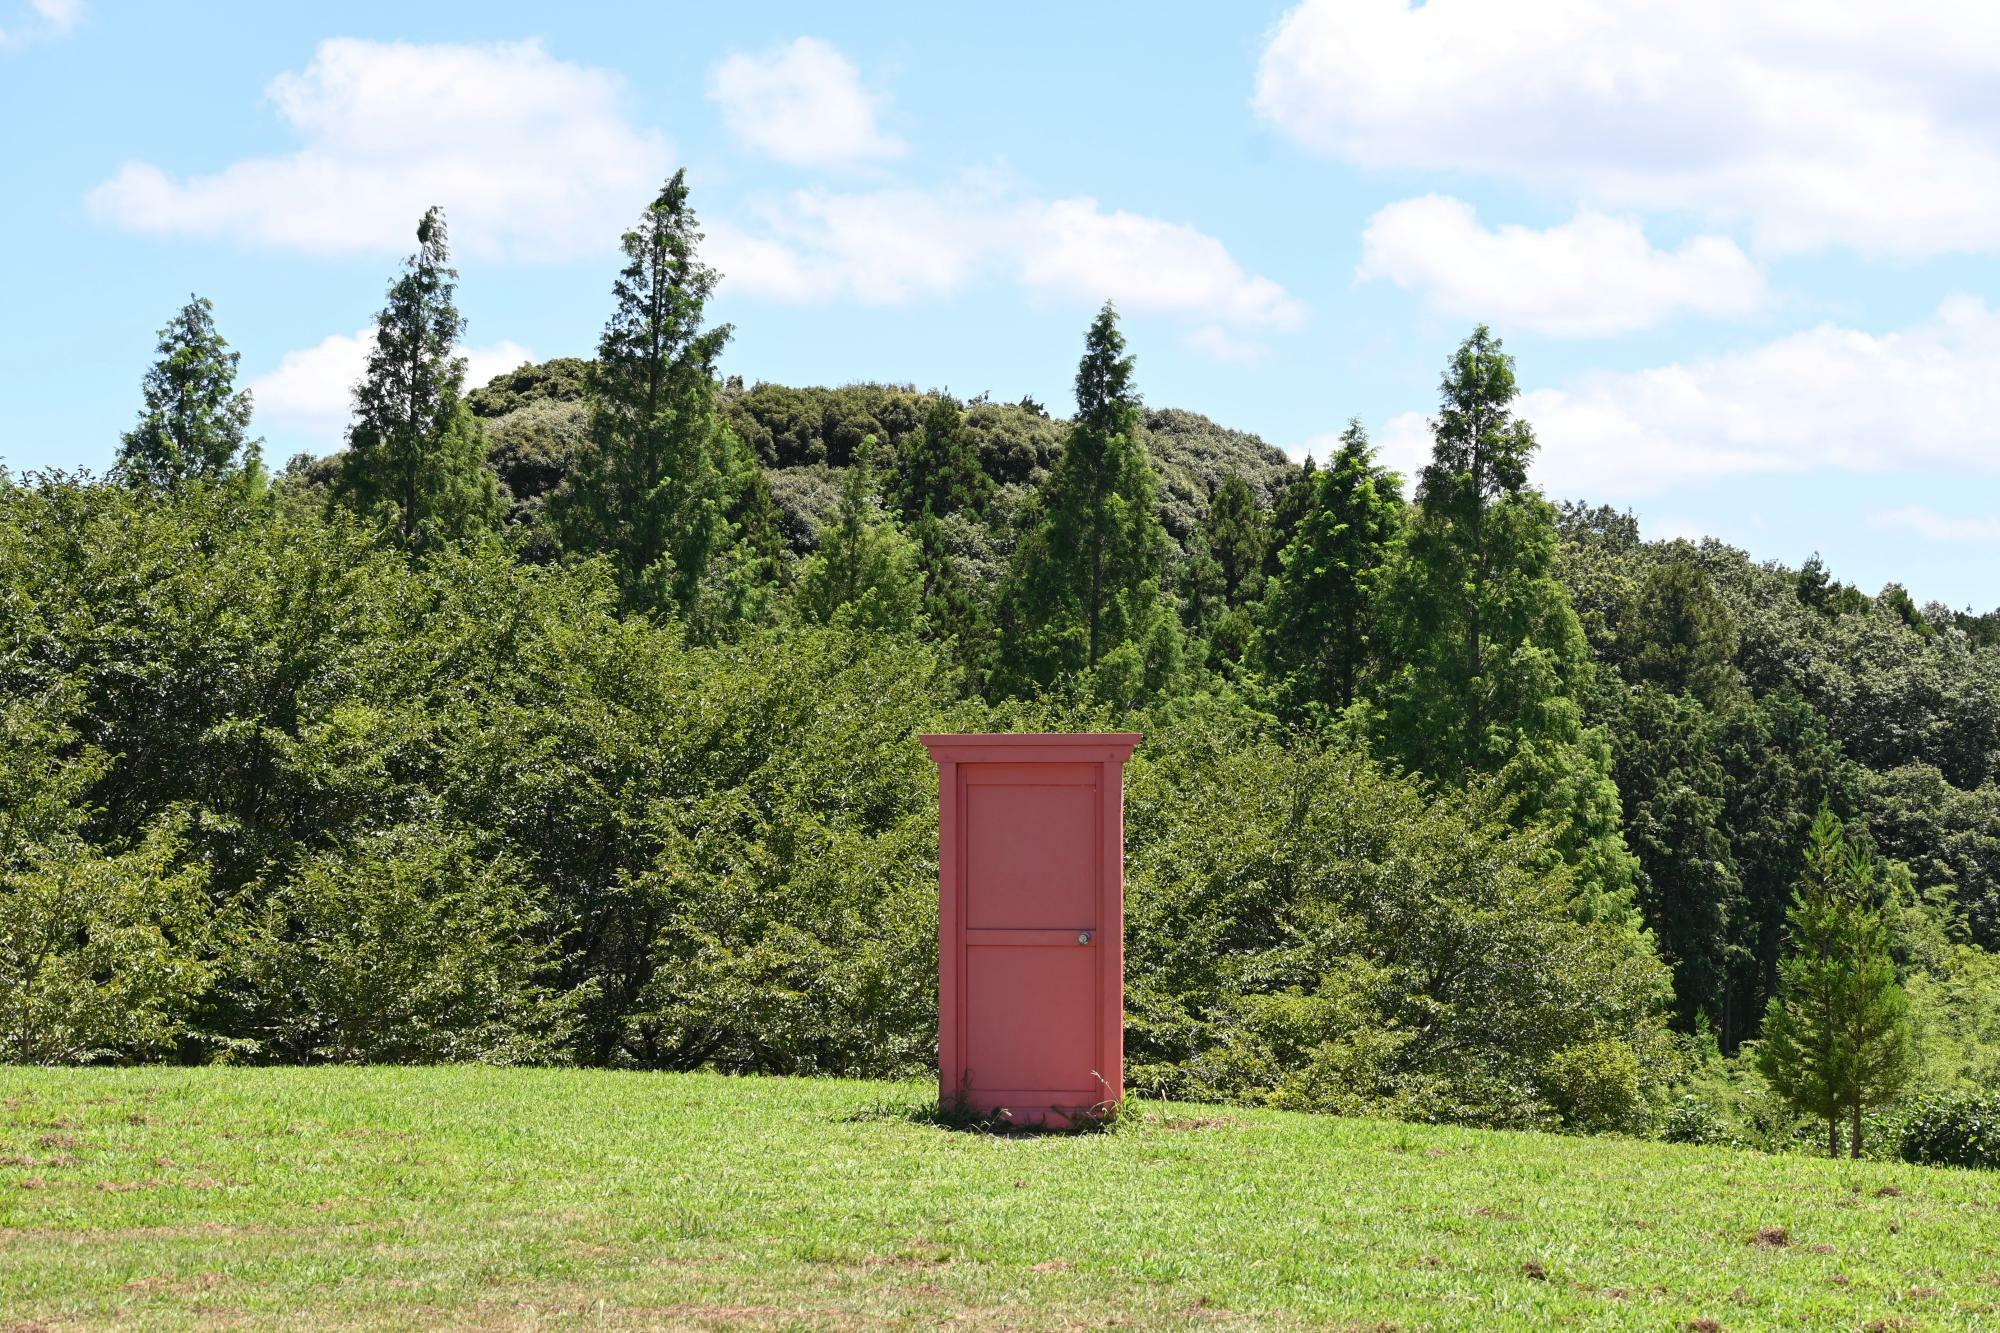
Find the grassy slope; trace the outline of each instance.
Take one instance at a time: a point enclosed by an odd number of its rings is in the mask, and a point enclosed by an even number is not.
[[[839,1326],[965,1321],[1033,1326],[1124,1320],[1162,1326],[1329,1322],[1419,1328],[1769,1326],[1973,1327],[2000,1319],[2000,1179],[1976,1174],[1206,1108],[1144,1106],[1112,1135],[1008,1139],[946,1131],[900,1115],[924,1096],[912,1085],[551,1071],[416,1069],[0,1071],[0,1319],[63,1325],[129,1319],[165,1326],[245,1320],[303,1327],[500,1325]],[[1755,1244],[1760,1227],[1788,1229],[1786,1246]]]

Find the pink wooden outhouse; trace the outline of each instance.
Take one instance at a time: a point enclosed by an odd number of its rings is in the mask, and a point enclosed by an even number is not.
[[[1123,767],[1140,737],[1135,733],[930,735],[922,738],[940,773],[940,916],[939,1039],[941,1097],[982,1113],[1005,1112],[1015,1123],[1061,1123],[1122,1098]]]

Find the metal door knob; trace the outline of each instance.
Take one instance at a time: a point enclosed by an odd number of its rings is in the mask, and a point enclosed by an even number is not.
[[[1078,944],[1089,944],[1092,939],[1092,933],[1088,931],[1079,932],[1078,939]]]

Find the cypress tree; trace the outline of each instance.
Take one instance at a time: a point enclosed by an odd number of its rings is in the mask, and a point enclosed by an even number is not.
[[[614,285],[615,308],[603,332],[590,385],[588,442],[567,492],[552,507],[566,550],[608,556],[627,608],[672,611],[694,619],[712,565],[734,534],[729,513],[741,507],[747,453],[717,414],[714,366],[732,331],[726,324],[704,329],[705,307],[719,275],[696,257],[700,233],[682,169],[674,174],[621,242],[627,261]]]
[[[1290,542],[1309,503],[1318,466],[1310,456],[1275,496],[1269,521],[1262,572],[1268,578],[1278,574],[1280,554]]]
[[[1375,601],[1384,565],[1401,524],[1402,504],[1395,478],[1376,466],[1373,451],[1359,421],[1351,421],[1327,470],[1308,472],[1292,538],[1278,556],[1278,570],[1267,590],[1264,643],[1266,661],[1293,707],[1310,704],[1343,709],[1355,703],[1365,667],[1381,654]]]
[[[453,352],[465,328],[455,304],[456,271],[450,267],[446,225],[440,209],[428,209],[417,229],[418,248],[389,290],[363,377],[354,392],[355,416],[335,480],[335,497],[379,522],[405,551],[422,552],[491,531],[501,512],[496,479],[487,463],[483,433],[462,399],[465,360]]]
[[[858,628],[906,632],[915,625],[923,609],[922,578],[916,549],[883,511],[874,492],[871,435],[842,479],[841,498],[832,516],[821,526],[819,550],[807,563],[799,584],[798,605],[805,618],[820,624],[838,623]]]
[[[1254,577],[1262,564],[1266,534],[1264,520],[1248,484],[1239,472],[1228,472],[1214,491],[1202,528],[1207,550],[1220,569],[1223,599],[1231,608],[1242,604],[1257,592]]]
[[[926,511],[942,518],[962,510],[983,514],[994,487],[965,433],[962,410],[948,395],[940,393],[933,399],[918,430],[904,442],[895,485],[895,500],[905,520],[913,523]]]
[[[963,673],[966,691],[975,693],[983,684],[984,667],[990,657],[993,628],[988,608],[970,587],[948,542],[944,523],[935,515],[926,511],[916,521],[909,532],[915,544],[922,576],[922,603],[926,623],[950,640],[952,656]]]
[[[1017,681],[1048,683],[1059,676],[1094,669],[1112,652],[1130,645],[1150,661],[1171,651],[1162,636],[1159,587],[1168,540],[1155,511],[1156,480],[1139,433],[1139,399],[1133,384],[1133,359],[1125,353],[1114,307],[1107,301],[1090,328],[1076,378],[1077,413],[1062,452],[1031,507],[1009,576],[1004,649],[1007,673]],[[1158,672],[1149,664],[1144,673],[1150,682]]]
[[[131,483],[166,490],[194,480],[216,480],[237,470],[256,471],[259,461],[259,442],[246,438],[253,408],[250,392],[235,388],[240,354],[230,348],[215,327],[211,302],[194,295],[158,334],[158,358],[146,374],[142,388],[144,404],[135,427],[123,436],[117,462],[120,473]]]
[[[1619,794],[1610,776],[1612,756],[1604,734],[1584,725],[1582,704],[1594,685],[1592,660],[1580,621],[1555,571],[1558,537],[1554,508],[1527,484],[1527,468],[1536,446],[1530,426],[1512,414],[1517,388],[1513,359],[1482,325],[1454,353],[1443,378],[1432,462],[1422,472],[1415,510],[1383,579],[1395,671],[1384,688],[1381,746],[1406,766],[1451,784],[1495,774],[1517,825],[1547,828],[1564,857],[1578,869],[1579,912],[1586,916],[1611,908],[1628,919],[1636,863],[1622,841]]]
[[[1844,1112],[1851,1122],[1850,1154],[1861,1156],[1864,1109],[1892,1098],[1908,1078],[1914,1054],[1907,998],[1897,983],[1886,921],[1876,896],[1877,868],[1865,852],[1847,846],[1838,820],[1824,808],[1813,826],[1803,874],[1786,919],[1791,953],[1780,964],[1780,992],[1767,1014],[1757,1065],[1776,1091],[1798,1109],[1826,1120],[1829,1157],[1839,1155],[1839,1122]]]

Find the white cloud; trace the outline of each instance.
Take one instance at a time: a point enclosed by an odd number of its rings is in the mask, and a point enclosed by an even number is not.
[[[801,36],[788,45],[755,55],[737,52],[724,59],[712,72],[708,96],[720,105],[729,128],[741,141],[783,162],[805,167],[840,167],[870,160],[902,156],[908,146],[875,123],[883,100],[862,85],[858,71],[836,48],[815,38]]]
[[[1305,147],[1366,167],[1466,172],[1557,192],[1592,207],[1687,212],[1711,222],[1745,223],[1762,248],[1787,253],[1839,246],[1909,256],[2000,248],[2000,103],[1990,93],[2000,69],[2000,7],[1935,0],[1886,5],[1820,0],[1682,0],[1672,5],[1645,0],[1525,0],[1503,5],[1481,0],[1306,0],[1277,26],[1262,56],[1254,99],[1261,114]]]
[[[2000,542],[2000,519],[1989,517],[1964,517],[1941,514],[1924,506],[1912,505],[1882,511],[1872,516],[1871,523],[1878,528],[1913,531],[1932,541],[1955,543],[1983,543]]]
[[[1245,365],[1253,365],[1261,361],[1268,350],[1264,344],[1250,339],[1241,338],[1214,324],[1205,324],[1194,329],[1185,336],[1184,343],[1217,361]]]
[[[1293,330],[1303,324],[1304,307],[1273,280],[1245,272],[1220,241],[1192,227],[1122,210],[1105,212],[1090,198],[1071,198],[1031,206],[1024,210],[1027,229],[1011,235],[1020,248],[1017,258],[1021,279],[1030,286],[1086,299],[1113,299],[1133,309],[1190,314],[1232,325]]]
[[[1686,483],[1732,476],[1835,470],[1863,473],[1926,469],[1972,474],[2000,472],[2000,314],[1975,297],[1958,296],[1945,301],[1931,319],[1903,330],[1874,334],[1827,324],[1754,347],[1646,370],[1586,375],[1561,388],[1530,390],[1516,404],[1542,445],[1533,476],[1551,495],[1617,502]],[[1392,464],[1407,470],[1429,458],[1430,440],[1424,413],[1410,412],[1388,421],[1380,439]]]
[[[556,60],[535,41],[487,45],[420,45],[335,38],[321,43],[307,68],[273,79],[266,94],[302,142],[294,153],[241,160],[213,174],[179,178],[149,163],[128,163],[89,196],[93,211],[133,232],[220,236],[315,252],[397,251],[411,249],[416,221],[431,203],[445,207],[456,246],[476,256],[554,260],[607,251],[656,192],[670,159],[660,135],[635,128],[621,111],[621,81],[614,74]]]
[[[1309,458],[1323,466],[1341,447],[1341,436],[1333,431],[1312,435],[1295,445],[1285,447],[1285,452],[1295,462],[1303,464]]]
[[[276,425],[291,438],[328,452],[340,446],[352,414],[352,390],[362,376],[377,333],[373,326],[349,335],[333,334],[314,346],[287,352],[274,369],[249,381],[259,426]],[[532,351],[508,339],[485,347],[461,349],[468,362],[465,388],[476,388],[534,358]]]
[[[1208,326],[1190,339],[1200,348],[1228,359],[1249,356],[1250,344],[1238,338],[1223,344],[1227,329],[1293,330],[1303,322],[1305,308],[1278,283],[1243,269],[1221,242],[1190,226],[1125,211],[1106,212],[1090,199],[1043,200],[1018,198],[1000,181],[976,174],[937,188],[897,187],[857,193],[804,190],[753,205],[751,226],[721,222],[710,227],[708,254],[730,289],[777,301],[814,304],[841,299],[876,305],[899,305],[953,295],[982,280],[1008,277],[1035,292],[1094,302],[1112,298],[1126,309],[1188,317]]]
[[[899,305],[948,295],[967,287],[1004,240],[1006,229],[999,215],[1005,206],[990,189],[973,181],[935,189],[891,188],[859,193],[806,190],[752,204],[753,227],[721,222],[709,227],[707,254],[731,289],[774,300],[812,305],[842,298],[867,305]]]
[[[81,0],[26,0],[27,17],[24,22],[11,21],[0,29],[0,50],[23,46],[40,39],[53,39],[67,36],[80,22],[84,7]]]
[[[1768,301],[1762,274],[1732,241],[1716,236],[1695,236],[1670,253],[1651,246],[1637,222],[1586,211],[1565,224],[1541,230],[1519,226],[1483,227],[1469,204],[1454,198],[1429,195],[1393,203],[1373,215],[1364,233],[1357,280],[1382,279],[1421,293],[1439,313],[1564,336],[1601,336],[1651,327],[1683,314],[1729,317],[1752,313]]]

